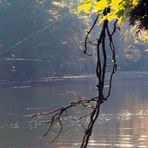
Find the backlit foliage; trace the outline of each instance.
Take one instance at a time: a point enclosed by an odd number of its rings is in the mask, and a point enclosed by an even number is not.
[[[98,1],[92,0],[81,0],[81,4],[82,5],[78,6],[78,13],[83,12],[88,15],[93,15],[91,14],[97,13],[101,15],[104,12],[105,8],[110,8],[110,13],[109,13],[106,15],[101,17],[100,21],[98,22],[101,23],[106,19],[109,21],[111,21],[115,19],[118,19],[119,24],[120,23],[124,21],[126,17],[127,14],[128,16],[128,12],[136,6],[138,5],[139,1],[140,0],[96,0]]]

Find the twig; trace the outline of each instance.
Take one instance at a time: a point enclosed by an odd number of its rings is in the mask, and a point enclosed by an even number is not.
[[[99,18],[99,13],[96,17],[95,22],[94,20],[93,24],[90,29],[87,33],[85,39],[85,49],[83,53],[86,54],[87,54],[87,48],[88,38],[90,34],[94,28],[97,23],[97,22]]]

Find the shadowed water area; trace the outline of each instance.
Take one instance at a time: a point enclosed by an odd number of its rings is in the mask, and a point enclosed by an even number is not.
[[[75,100],[78,96],[89,97],[93,97],[95,90],[94,84],[97,82],[94,76],[75,77],[63,78],[56,80],[50,80],[50,78],[44,78],[44,85],[40,83],[36,86],[31,86],[31,85],[5,88],[0,88],[0,98],[1,102],[0,107],[0,145],[7,148],[11,147],[17,148],[21,147],[26,148],[26,147],[30,148],[34,147],[41,148],[53,147],[54,148],[63,148],[78,147],[81,142],[83,133],[84,132],[82,124],[78,120],[78,116],[83,110],[79,109],[70,111],[69,116],[63,118],[64,128],[62,134],[56,142],[51,144],[50,142],[58,129],[58,124],[46,138],[42,138],[42,134],[47,130],[46,125],[43,125],[39,122],[33,121],[30,115],[36,112],[47,111],[54,109],[56,107],[68,104],[70,101]],[[96,123],[89,145],[89,147],[118,148],[146,148],[148,144],[148,132],[147,128],[148,116],[148,102],[147,98],[148,94],[147,89],[148,85],[147,72],[144,73],[140,72],[117,72],[114,79],[112,93],[109,100],[101,106],[101,113]],[[87,123],[87,118],[85,118],[83,124]]]

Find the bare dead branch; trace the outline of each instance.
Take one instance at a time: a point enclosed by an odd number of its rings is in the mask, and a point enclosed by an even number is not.
[[[85,47],[84,54],[87,54],[87,50],[88,38],[90,34],[96,25],[99,18],[99,13],[96,17],[96,18],[93,23],[93,24],[90,29],[87,33],[85,39]]]
[[[96,71],[96,75],[98,79],[98,83],[97,88],[98,86],[98,92],[97,103],[94,109],[90,115],[90,120],[85,132],[85,134],[84,134],[81,146],[81,148],[86,148],[89,142],[90,136],[91,136],[93,127],[99,115],[100,110],[100,106],[103,102],[107,100],[110,95],[112,86],[112,79],[114,74],[116,70],[117,65],[116,64],[116,55],[115,48],[112,37],[114,33],[115,33],[117,28],[116,25],[117,21],[115,21],[114,26],[113,32],[111,33],[110,33],[108,25],[108,20],[105,20],[97,43],[97,60]],[[109,39],[109,46],[112,52],[113,57],[112,55],[113,65],[111,75],[110,74],[109,88],[108,92],[107,97],[104,98],[104,94],[103,92],[104,88],[104,84],[106,71],[106,64],[107,60],[106,49],[105,44],[106,46],[106,35]],[[103,58],[101,58],[101,53],[102,51]],[[107,14],[106,12],[103,14]]]
[[[94,107],[90,105],[92,101],[94,104],[96,101],[96,97],[90,99],[89,100],[85,99],[80,99],[79,97],[79,100],[75,102],[72,102],[68,105],[64,107],[61,107],[50,112],[37,113],[33,115],[32,116],[33,119],[35,119],[45,116],[43,117],[49,116],[50,119],[50,117],[52,118],[47,121],[42,121],[42,125],[43,123],[45,124],[49,124],[49,126],[47,130],[44,134],[43,137],[47,136],[47,135],[51,130],[51,129],[55,124],[59,123],[60,125],[60,129],[56,136],[55,137],[52,141],[53,142],[58,138],[61,133],[63,128],[61,120],[65,113],[65,116],[67,116],[67,111],[72,108],[74,108],[80,106],[87,108],[93,109]]]
[[[112,32],[111,32],[109,28],[109,24],[108,20],[105,20],[103,24],[101,32],[97,41],[97,43],[94,43],[88,40],[89,35],[90,35],[94,28],[99,18],[98,14],[92,26],[88,32],[87,33],[85,40],[85,47],[84,54],[91,55],[87,53],[88,43],[90,43],[96,47],[97,59],[96,70],[96,74],[98,81],[97,87],[98,92],[98,96],[94,97],[95,98],[87,99],[79,98],[78,101],[71,102],[70,104],[64,107],[61,107],[49,112],[37,113],[33,115],[33,119],[39,118],[41,117],[48,118],[48,120],[42,123],[46,123],[50,125],[44,135],[45,137],[49,133],[51,129],[54,125],[58,123],[60,127],[60,128],[57,134],[52,141],[53,142],[59,137],[63,129],[63,126],[61,121],[63,117],[67,116],[67,113],[70,109],[78,107],[83,107],[87,110],[90,109],[89,113],[85,115],[83,115],[78,119],[80,120],[84,118],[89,118],[89,122],[85,129],[85,131],[80,148],[87,148],[91,134],[92,134],[93,128],[100,113],[100,107],[102,103],[108,99],[111,93],[112,84],[113,76],[116,71],[117,67],[116,60],[116,52],[113,40],[113,36],[117,29],[117,20],[115,20],[114,25]],[[111,50],[112,54],[112,59],[111,63],[113,63],[111,72],[109,80],[109,88],[106,97],[103,96],[105,96],[104,91],[106,79],[106,73],[108,56],[106,55],[108,54],[106,45],[108,42],[106,42],[108,38],[109,40],[109,48]],[[103,14],[106,15],[109,13],[109,8],[106,8]]]
[[[111,35],[112,36],[113,36],[117,29],[118,28],[119,29],[117,26],[118,20],[116,19],[114,23],[114,27],[112,32]]]
[[[56,141],[55,140],[59,137],[61,133],[63,128],[62,123],[60,117],[58,118],[58,122],[60,125],[60,129],[58,133],[52,141],[52,143]]]
[[[95,46],[97,46],[97,43],[95,43],[91,41],[88,42]]]

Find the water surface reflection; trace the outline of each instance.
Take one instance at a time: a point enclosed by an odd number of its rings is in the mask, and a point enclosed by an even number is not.
[[[0,90],[0,102],[1,100],[0,109],[0,146],[5,148],[21,148],[19,147],[26,148],[50,148],[48,147],[57,148],[78,148],[81,143],[81,140],[84,130],[82,126],[78,120],[78,114],[82,111],[78,110],[74,111],[76,112],[71,111],[71,115],[63,119],[63,122],[65,126],[62,134],[58,140],[53,144],[50,143],[50,141],[55,134],[57,129],[56,128],[45,138],[40,137],[46,129],[46,126],[38,122],[31,122],[29,115],[35,112],[41,111],[45,111],[68,103],[72,101],[76,96],[91,97],[94,95],[95,91],[94,85],[96,80],[92,76],[89,78],[84,78],[67,81],[58,81],[54,84],[49,84],[45,86],[24,87],[2,88]],[[147,92],[148,84],[146,73],[144,76],[140,73],[129,73],[119,73],[114,82],[113,86],[112,94],[110,98],[107,102],[103,104],[101,109],[101,113],[94,129],[94,131],[90,141],[89,148],[97,148],[99,147],[104,148],[148,148],[148,125],[147,127],[148,119],[148,90]],[[86,118],[83,123],[87,122]]]

